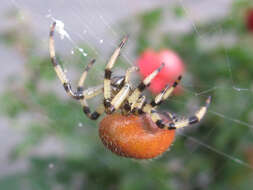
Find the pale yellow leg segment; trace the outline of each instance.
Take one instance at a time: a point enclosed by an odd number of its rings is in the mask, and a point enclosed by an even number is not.
[[[83,111],[90,119],[94,120],[98,119],[98,118],[104,111],[104,107],[102,103],[92,114],[86,99],[90,99],[102,93],[103,91],[103,85],[101,85],[99,86],[90,88],[83,91],[83,94],[84,98],[80,100],[81,106],[82,104]]]
[[[134,91],[128,98],[128,103],[130,107],[130,110],[133,110],[134,107],[141,94],[141,92],[143,92],[146,87],[150,84],[153,78],[155,78],[156,75],[161,71],[164,66],[164,63],[162,63],[161,66],[154,71],[144,79],[142,83],[139,84],[139,85]]]
[[[134,107],[134,110],[136,108],[137,109],[141,109],[146,99],[146,97],[145,96],[141,96],[136,103]]]
[[[180,82],[182,78],[182,76],[179,76],[178,78],[169,89],[167,89],[163,97],[163,101],[164,100],[171,96],[172,93],[177,86]]]
[[[103,91],[103,85],[99,85],[101,86],[91,87],[83,91],[83,94],[85,100],[90,99],[102,93]]]
[[[95,63],[95,59],[91,60],[90,62],[86,67],[83,73],[80,78],[79,82],[78,83],[78,88],[82,88],[84,84],[86,78],[89,70],[93,65]]]
[[[99,116],[104,113],[104,108],[103,104],[100,104],[100,105],[92,114],[89,107],[85,99],[84,98],[81,102],[81,106],[82,104],[83,111],[86,115],[87,116],[91,119],[94,120],[98,119]]]
[[[142,114],[142,108],[146,100],[146,97],[143,95],[141,95],[135,104],[133,110],[132,109],[131,113],[136,114]],[[128,113],[128,114],[131,112],[127,112],[126,109],[123,109],[123,113]]]
[[[192,116],[186,119],[183,119],[176,121],[175,120],[171,122],[165,124],[162,120],[161,118],[154,108],[150,105],[149,104],[145,105],[142,111],[145,113],[149,113],[152,120],[159,128],[172,129],[176,129],[181,128],[197,123],[202,120],[207,111],[207,109],[211,101],[211,97],[207,97],[209,98],[206,101],[206,102],[205,106],[203,106]]]
[[[81,94],[77,92],[73,92],[71,88],[71,85],[66,76],[63,70],[59,64],[55,56],[55,51],[54,42],[53,35],[54,37],[54,32],[56,24],[56,22],[54,22],[51,27],[49,39],[49,50],[51,61],[54,67],[54,69],[57,75],[61,82],[64,87],[65,90],[68,95],[75,99],[81,99],[83,98],[82,94]]]
[[[173,122],[165,125],[167,126],[165,128],[169,129],[175,127],[173,128],[179,129],[177,128],[181,128],[197,123],[202,120],[207,111],[208,107],[209,106],[211,101],[211,97],[209,96],[206,101],[206,102],[205,106],[203,106],[196,112],[195,113],[195,114],[187,119],[183,119],[176,122]]]
[[[171,87],[170,88],[168,84],[158,95],[157,95],[153,101],[151,101],[151,105],[154,107],[155,107],[160,104],[165,100],[172,95],[172,93],[179,83],[181,81],[182,77],[180,75],[176,81],[175,81]]]
[[[157,104],[158,105],[163,99],[164,101],[164,96],[169,89],[171,89],[169,85],[168,85],[155,97],[154,101],[156,105]]]
[[[176,81],[175,81],[171,87],[168,85],[157,95],[153,101],[151,101],[151,103],[145,105],[142,111],[146,112],[150,112],[152,108],[156,108],[158,104],[159,105],[160,104],[171,95],[173,91],[179,83],[182,77],[180,75]],[[138,111],[141,112],[141,110]]]
[[[108,62],[105,69],[104,84],[104,99],[105,99],[109,100],[111,97],[111,76],[112,72],[111,70],[115,63],[117,59],[120,54],[120,51],[126,42],[128,37],[127,36],[123,38],[123,39],[116,50],[114,52]]]
[[[173,113],[167,112],[163,112],[162,114],[167,117],[168,117],[168,120],[172,120],[173,122],[177,122],[178,120],[177,116]]]
[[[112,112],[118,109],[128,96],[130,91],[130,86],[127,82],[127,84],[125,84],[122,88],[115,96],[112,100],[111,103],[112,107],[111,105],[111,109],[110,111]]]

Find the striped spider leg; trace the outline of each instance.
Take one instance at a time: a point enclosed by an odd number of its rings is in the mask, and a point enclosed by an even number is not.
[[[116,61],[120,54],[120,50],[122,49],[128,38],[128,36],[127,36],[123,38],[123,39],[119,45],[113,53],[107,64],[105,69],[104,80],[104,101],[105,111],[109,113],[110,113],[109,108],[110,107],[111,107],[112,90],[111,87],[111,77],[112,73],[111,69],[112,69]]]
[[[57,22],[54,22],[51,27],[49,41],[49,50],[51,61],[54,67],[54,69],[64,88],[67,94],[71,97],[75,99],[79,100],[83,98],[83,94],[79,92],[74,92],[72,89],[71,84],[67,78],[67,77],[64,72],[62,68],[58,62],[55,55],[54,39],[53,39],[56,23]]]
[[[181,81],[182,77],[183,76],[179,76],[177,80],[175,81],[171,87],[170,86],[169,84],[165,86],[165,88],[149,103],[144,102],[144,103],[140,109],[138,109],[138,113],[141,114],[143,113],[143,109],[144,111],[146,110],[150,110],[154,109],[159,105],[165,100],[169,97],[170,97],[172,93],[179,83]]]
[[[135,96],[133,97],[138,97],[139,99],[138,94],[140,93],[149,85],[152,80],[161,70],[164,66],[164,64],[162,64],[162,65],[145,78],[144,81],[139,84],[139,85],[133,92],[129,97],[129,95],[131,92],[131,86],[129,82],[130,74],[133,72],[138,70],[138,68],[136,67],[132,67],[127,70],[125,78],[125,83],[123,87],[120,90],[113,98],[110,102],[110,106],[106,108],[106,113],[111,114],[118,109],[122,107],[121,106],[123,103],[123,108],[125,108],[128,103],[127,99],[133,95]],[[137,98],[134,103],[135,103],[139,100]],[[122,110],[124,111],[126,110]]]
[[[174,114],[168,112],[167,114],[168,114],[172,121],[167,123],[164,123],[162,119],[156,110],[157,109],[155,109],[151,107],[144,107],[142,111],[145,113],[151,114],[150,115],[152,120],[159,128],[173,130],[171,129],[176,129],[186,127],[190,125],[195,124],[201,121],[201,120],[204,116],[206,113],[211,101],[211,97],[209,96],[206,101],[205,105],[203,106],[191,116],[187,118],[178,119]]]
[[[178,119],[175,114],[166,111],[166,115],[170,118],[170,122],[165,124],[159,114],[157,113],[156,108],[159,105],[172,94],[173,90],[174,90],[181,80],[182,76],[179,76],[177,80],[176,80],[170,88],[168,84],[149,104],[148,104],[144,102],[141,109],[137,110],[139,114],[145,113],[150,114],[152,120],[159,128],[172,129],[182,128],[192,124],[198,123],[204,116],[210,103],[211,99],[211,97],[207,98],[205,106],[203,106],[192,116],[186,119]]]
[[[165,65],[163,62],[158,68],[146,77],[144,79],[137,87],[127,99],[126,104],[125,102],[124,108],[126,112],[130,112],[133,111],[136,106],[140,106],[140,102],[139,104],[138,101],[140,97],[142,92],[149,86],[151,82],[157,75],[162,69]]]
[[[90,109],[85,99],[89,99],[94,97],[98,95],[103,92],[103,86],[99,86],[91,88],[90,88],[86,90],[83,89],[83,84],[86,78],[88,72],[91,67],[95,62],[95,60],[92,60],[86,67],[83,73],[80,78],[76,92],[73,91],[70,83],[62,68],[58,62],[55,55],[55,51],[54,40],[53,38],[55,30],[56,22],[54,22],[51,27],[50,33],[49,44],[49,51],[51,59],[51,61],[54,67],[55,71],[63,86],[67,94],[71,97],[80,101],[84,112],[90,119],[95,120],[99,117],[99,115],[103,113],[103,108],[99,107],[95,112],[91,113]]]
[[[95,63],[95,59],[93,59],[86,67],[81,77],[80,78],[78,85],[78,91],[83,94],[83,98],[79,100],[82,106],[83,111],[90,119],[94,120],[98,119],[99,116],[104,113],[104,106],[102,105],[99,106],[92,114],[88,104],[86,100],[90,99],[102,93],[103,91],[103,85],[101,85],[94,87],[89,88],[85,90],[83,88],[84,83],[87,76],[87,74],[92,65]]]

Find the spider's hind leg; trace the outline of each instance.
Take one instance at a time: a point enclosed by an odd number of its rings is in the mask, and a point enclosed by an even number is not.
[[[143,112],[146,113],[150,114],[152,120],[159,128],[173,130],[171,129],[176,129],[185,127],[190,125],[195,124],[202,120],[207,111],[208,106],[209,106],[211,101],[211,97],[209,96],[206,101],[206,104],[199,109],[194,115],[186,119],[177,119],[173,120],[172,118],[172,121],[168,123],[164,123],[162,119],[155,109],[151,107],[144,109]]]
[[[201,121],[206,113],[211,101],[211,97],[209,96],[206,101],[206,104],[203,106],[197,111],[196,111],[194,115],[189,117],[185,119],[179,119],[176,121],[174,121],[164,124],[163,123],[161,120],[156,122],[156,125],[157,123],[158,127],[168,129],[177,129],[185,127],[190,125],[195,124]]]

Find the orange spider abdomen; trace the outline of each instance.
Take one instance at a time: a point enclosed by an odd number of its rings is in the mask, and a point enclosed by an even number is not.
[[[120,114],[116,113],[111,115],[107,115],[100,123],[99,131],[99,135],[104,145],[113,152],[121,156],[139,159],[148,159],[156,157],[160,155],[168,149],[171,145],[173,141],[175,134],[175,130],[167,130],[159,129],[152,121],[147,115],[137,116],[133,115],[127,116]]]

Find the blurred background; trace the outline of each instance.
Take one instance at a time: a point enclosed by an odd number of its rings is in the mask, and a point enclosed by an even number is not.
[[[124,0],[114,1],[83,0],[64,1],[2,0],[0,10],[0,54],[2,65],[0,77],[0,189],[29,189],[44,190],[91,189],[130,190],[145,189],[190,189],[250,189],[253,184],[253,104],[253,3],[249,0],[218,0],[128,1]],[[50,24],[56,19],[62,21],[70,37],[61,39],[58,33],[55,37],[57,56],[75,87],[85,66],[92,58],[96,58],[97,62],[90,72],[86,85],[93,86],[103,83],[103,70],[106,62],[123,36],[129,33],[130,37],[115,68],[116,73],[123,73],[129,66],[137,64],[148,49],[157,52],[161,50],[172,51],[180,57],[185,71],[180,92],[171,97],[159,110],[172,111],[180,115],[188,115],[198,109],[203,103],[207,96],[211,95],[213,100],[205,118],[200,124],[178,131],[177,137],[169,151],[155,159],[142,161],[120,157],[112,153],[104,147],[98,136],[98,121],[91,121],[83,114],[79,103],[67,96],[54,71],[49,58],[48,43]],[[97,100],[102,100],[101,96],[91,102],[92,108],[96,108]],[[137,84],[141,76],[136,75],[132,81]],[[147,92],[147,97],[153,97],[152,93]]]

